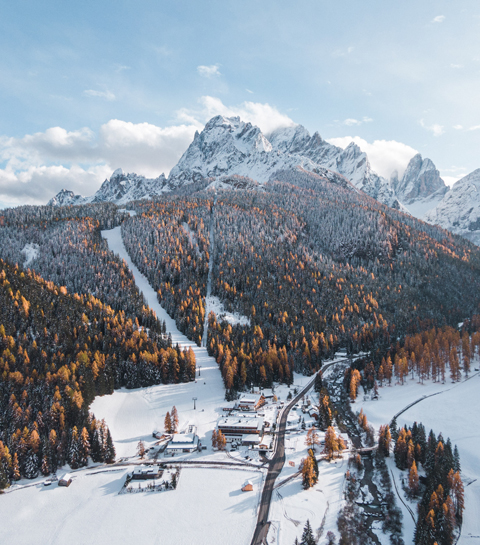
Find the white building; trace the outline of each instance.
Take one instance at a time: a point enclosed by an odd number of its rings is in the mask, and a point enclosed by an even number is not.
[[[243,436],[248,436],[253,435],[260,436],[263,434],[264,424],[264,418],[256,415],[236,415],[219,419],[217,423],[217,427],[225,437],[228,442],[242,442]]]
[[[190,453],[195,451],[198,449],[199,437],[194,433],[188,433],[186,434],[174,434],[171,440],[167,446],[165,450],[165,456],[178,454],[181,453]]]

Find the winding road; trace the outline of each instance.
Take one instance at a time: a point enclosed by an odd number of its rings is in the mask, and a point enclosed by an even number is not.
[[[275,482],[282,470],[285,462],[285,434],[288,415],[293,406],[311,389],[314,384],[316,374],[312,379],[282,411],[277,431],[274,455],[269,465],[268,472],[266,477],[258,512],[257,523],[251,545],[261,545],[266,543],[266,539],[270,525],[267,521]],[[331,366],[342,362],[351,360],[337,360],[326,365],[322,368],[322,372]]]

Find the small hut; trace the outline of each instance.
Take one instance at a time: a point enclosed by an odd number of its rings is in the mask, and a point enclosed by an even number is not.
[[[253,491],[253,486],[252,482],[248,480],[248,481],[245,482],[241,490],[244,491]]]
[[[71,475],[68,473],[66,473],[58,482],[58,486],[62,486],[67,487],[71,485],[72,479]]]

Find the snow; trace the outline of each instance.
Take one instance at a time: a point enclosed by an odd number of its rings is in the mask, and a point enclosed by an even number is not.
[[[411,204],[405,205],[405,207],[411,215],[421,220],[426,214],[432,210],[437,207],[442,200],[443,196],[438,197],[429,199],[421,199],[417,200]]]
[[[34,531],[35,542],[52,545],[95,543],[111,544],[131,542],[172,544],[191,543],[202,545],[248,545],[255,529],[258,506],[263,485],[264,472],[231,459],[225,452],[213,452],[211,448],[211,433],[224,405],[224,388],[219,369],[214,359],[209,357],[205,349],[197,347],[178,331],[175,324],[158,303],[155,292],[133,264],[124,248],[119,227],[112,230],[101,232],[112,250],[125,259],[149,305],[166,324],[174,343],[193,348],[201,374],[195,382],[116,391],[113,395],[96,398],[91,407],[97,418],[105,418],[112,434],[118,457],[139,460],[135,455],[137,442],[144,439],[147,449],[157,441],[151,436],[154,429],[162,430],[166,412],[176,405],[179,415],[181,432],[195,424],[200,440],[208,447],[205,451],[158,459],[169,464],[186,459],[205,463],[201,466],[182,468],[177,488],[170,491],[120,494],[126,477],[136,466],[114,466],[107,468],[89,468],[72,472],[73,481],[69,488],[59,487],[56,482],[45,488],[41,477],[34,482],[22,481],[0,497],[2,544],[30,545]],[[205,465],[212,460],[238,464],[227,469]],[[253,483],[253,492],[241,492],[245,479]],[[193,410],[192,397],[196,397],[197,410]],[[138,487],[138,482],[129,486]]]
[[[38,257],[40,248],[38,244],[34,243],[27,243],[23,249],[22,248],[21,253],[25,255],[24,267],[28,267],[29,264]]]
[[[259,495],[255,492],[263,487],[263,474],[255,471],[235,471],[219,469],[181,469],[177,489],[163,492],[132,494],[119,494],[127,474],[132,472],[131,467],[100,473],[87,470],[73,473],[74,479],[69,488],[59,487],[56,482],[46,488],[41,484],[0,496],[0,507],[3,545],[29,545],[33,542],[52,545],[98,543],[106,544],[125,543],[143,543],[169,545],[192,543],[196,545],[248,545],[254,532]],[[253,481],[254,492],[240,492],[245,480]]]
[[[441,432],[445,438],[450,437],[453,445],[457,445],[459,449],[463,481],[465,488],[465,507],[462,534],[458,544],[467,543],[469,535],[480,536],[480,520],[478,516],[480,509],[480,484],[478,480],[480,463],[480,430],[478,426],[478,416],[480,408],[480,400],[478,394],[480,387],[480,373],[476,372],[467,380],[453,384],[449,381],[445,384],[426,382],[423,386],[410,378],[406,385],[385,386],[379,389],[380,399],[373,401],[357,401],[351,409],[358,412],[362,408],[371,424],[377,429],[380,425],[389,423],[394,415],[414,401],[422,399],[398,417],[397,423],[400,427],[405,424],[412,425],[414,421],[423,423],[428,433],[431,428],[437,435]],[[412,533],[404,533],[405,543],[412,542]],[[407,524],[404,531],[413,532],[413,527]],[[399,478],[397,478],[397,485],[401,491]],[[404,513],[404,521],[408,520]],[[474,367],[478,367],[477,361]]]
[[[97,397],[90,408],[98,418],[105,418],[110,428],[118,457],[134,456],[138,441],[153,442],[152,433],[154,429],[163,430],[165,414],[175,405],[179,414],[180,430],[191,424],[197,425],[197,433],[202,444],[208,446],[207,453],[211,453],[211,435],[219,416],[223,413],[222,409],[225,404],[223,379],[215,359],[209,356],[205,348],[199,347],[179,332],[174,321],[158,303],[156,293],[130,259],[122,241],[120,227],[107,231],[102,231],[102,235],[107,241],[111,250],[124,259],[135,277],[135,282],[144,295],[151,309],[155,311],[158,318],[166,322],[167,331],[171,333],[173,344],[177,343],[182,347],[191,347],[195,353],[197,364],[200,374],[194,382],[171,385],[160,385],[132,390],[122,389],[109,396]],[[193,409],[193,397],[196,397],[196,410]]]
[[[194,233],[186,222],[183,222],[182,225],[183,228],[187,234],[189,238],[191,246],[196,250],[197,256],[201,258],[202,257],[202,253],[201,253]]]
[[[217,296],[210,296],[206,298],[206,308],[208,308],[209,312],[214,312],[217,316],[217,320],[220,321],[224,319],[232,325],[250,325],[250,319],[247,317],[238,313],[230,313],[226,311],[222,303]]]
[[[321,527],[323,527],[322,537],[325,538],[327,531],[337,532],[336,522],[338,514],[344,503],[343,494],[344,479],[347,469],[347,455],[330,462],[323,460],[318,460],[319,472],[318,483],[308,490],[303,489],[301,476],[294,477],[274,491],[269,516],[272,525],[269,531],[267,541],[269,545],[292,545],[296,537],[300,540],[304,525],[309,519],[315,536]],[[301,460],[306,457],[308,448],[305,444],[305,440],[308,428],[307,424],[307,430],[286,436],[285,451],[286,462],[283,469],[276,482],[277,487],[287,478],[292,476],[299,471]],[[319,432],[320,440],[323,440],[324,433]],[[295,466],[291,466],[289,462],[294,462]]]

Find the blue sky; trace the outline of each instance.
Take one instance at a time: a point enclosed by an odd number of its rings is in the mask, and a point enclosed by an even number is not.
[[[150,176],[169,170],[187,147],[195,130],[214,114],[239,114],[267,131],[282,124],[298,123],[343,146],[353,137],[368,154],[375,169],[385,176],[395,167],[401,170],[416,151],[432,159],[449,183],[480,166],[480,4],[475,0],[405,2],[341,0],[253,1],[91,1],[75,2],[19,0],[0,6],[0,201],[43,203],[63,187],[90,195],[116,167]]]

